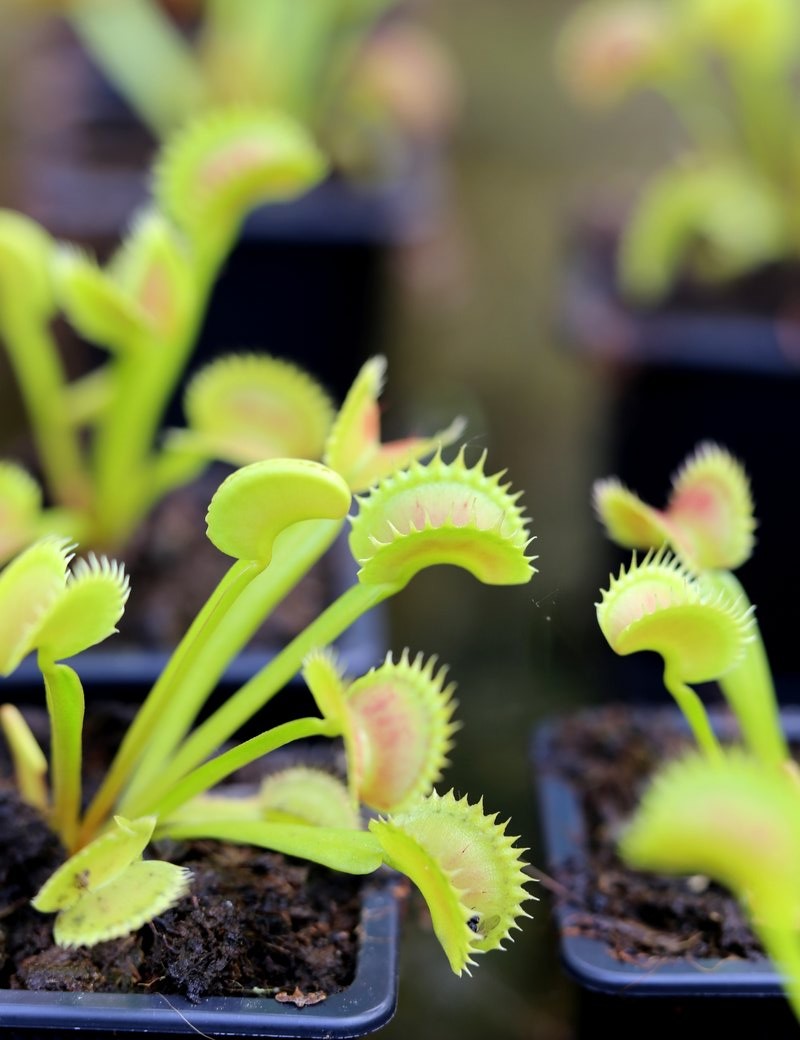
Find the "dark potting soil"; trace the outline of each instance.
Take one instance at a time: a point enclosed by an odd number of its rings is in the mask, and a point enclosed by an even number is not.
[[[688,735],[677,727],[674,715],[658,713],[638,716],[623,706],[582,713],[559,722],[537,768],[564,781],[575,791],[585,822],[585,857],[570,860],[553,871],[553,897],[563,914],[565,933],[602,940],[615,959],[648,965],[661,958],[744,958],[763,954],[763,948],[750,930],[737,902],[726,890],[702,877],[679,878],[634,871],[622,862],[616,851],[616,838],[635,808],[655,769],[691,746]]]
[[[0,982],[0,989],[145,993],[163,993],[188,997],[263,995],[300,1004],[315,1003],[353,982],[358,948],[361,899],[361,879],[263,849],[212,841],[161,842],[147,850],[191,870],[193,880],[188,894],[173,908],[129,936],[87,948],[63,949],[53,944],[53,916],[36,912],[29,901],[66,855],[36,810],[21,802],[13,785],[0,775]],[[88,718],[85,739],[87,773],[101,767],[99,734],[114,741],[123,731],[130,708],[103,704]],[[46,726],[42,712],[26,713],[35,731]],[[308,750],[316,762],[327,747]],[[0,761],[0,774],[7,774],[8,765]]]

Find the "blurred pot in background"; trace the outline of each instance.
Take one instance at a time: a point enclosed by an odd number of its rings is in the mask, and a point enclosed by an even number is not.
[[[603,108],[645,91],[659,95],[677,117],[684,142],[669,164],[645,183],[631,205],[598,206],[597,198],[574,223],[568,244],[561,321],[564,340],[610,382],[613,402],[608,436],[609,470],[653,502],[665,493],[659,476],[702,439],[726,444],[753,474],[764,540],[742,574],[757,607],[778,676],[791,672],[794,634],[773,576],[777,566],[789,582],[800,578],[800,564],[782,551],[792,533],[782,500],[781,447],[795,441],[800,393],[800,231],[795,200],[800,179],[799,101],[794,74],[800,63],[800,11],[787,0],[718,0],[654,2],[647,0],[595,0],[581,6],[563,28],[557,60],[565,85],[578,100]]]

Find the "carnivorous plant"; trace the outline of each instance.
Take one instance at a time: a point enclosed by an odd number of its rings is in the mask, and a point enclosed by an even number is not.
[[[703,443],[677,472],[666,508],[652,508],[613,478],[595,484],[595,507],[609,534],[621,546],[646,550],[646,555],[612,578],[596,609],[600,627],[613,650],[623,655],[643,650],[657,651],[664,659],[664,682],[686,716],[699,749],[664,767],[656,776],[622,836],[619,849],[627,862],[640,869],[683,874],[705,874],[729,887],[740,900],[767,951],[783,974],[787,994],[796,1014],[800,1017],[800,941],[796,876],[800,858],[800,784],[780,723],[770,670],[751,605],[731,570],[745,561],[752,550],[755,521],[747,477],[739,463],[718,445]],[[703,702],[689,684],[717,680],[738,723],[742,746],[722,746],[711,727]]]
[[[201,112],[221,106],[244,104],[266,111],[277,109],[289,113],[310,131],[340,168],[381,173],[381,160],[373,153],[388,150],[396,159],[398,126],[419,134],[447,117],[452,91],[450,68],[435,41],[407,17],[386,19],[387,12],[399,8],[395,0],[289,0],[202,0],[191,32],[185,32],[157,0],[116,0],[112,5],[91,0],[64,0],[36,5],[24,0],[10,0],[4,17],[41,17],[45,12],[62,16],[110,83],[156,139],[164,140]],[[412,98],[420,81],[425,84],[424,111]]]
[[[89,944],[132,931],[181,898],[191,881],[180,867],[143,854],[152,839],[202,837],[260,845],[361,875],[387,863],[412,878],[430,906],[434,929],[456,974],[469,969],[476,955],[499,947],[516,927],[526,895],[522,851],[480,802],[434,790],[455,733],[453,687],[435,661],[405,653],[350,681],[327,646],[356,618],[403,588],[420,570],[436,564],[455,564],[492,586],[527,583],[533,575],[528,521],[501,474],[487,475],[484,457],[468,466],[463,449],[449,463],[438,451],[428,464],[413,461],[382,476],[354,500],[348,482],[331,467],[312,459],[274,458],[245,465],[224,480],[210,502],[207,517],[207,536],[232,562],[135,716],[104,778],[87,805],[81,793],[81,735],[84,706],[80,679],[63,660],[113,633],[129,593],[123,567],[94,556],[71,565],[72,545],[52,537],[38,541],[15,557],[0,575],[0,668],[8,675],[25,655],[35,650],[44,679],[51,730],[49,759],[18,710],[6,704],[0,714],[22,795],[44,815],[65,845],[67,860],[34,897],[35,908],[55,915],[55,940],[65,946]],[[349,547],[360,568],[357,581],[276,656],[205,720],[196,722],[216,679],[257,625],[346,521],[350,522]],[[310,737],[342,738],[347,762],[346,783],[302,767],[272,778],[250,798],[233,802],[215,787],[234,771],[284,745]],[[236,736],[300,669],[320,710],[317,717],[296,718],[237,743]],[[328,455],[373,464],[375,440],[363,439],[364,409],[343,409]],[[373,813],[364,828],[361,805]]]
[[[656,94],[673,111],[688,142],[677,156],[645,185],[628,217],[620,242],[618,272],[622,287],[636,302],[658,302],[681,278],[713,283],[733,279],[771,261],[796,259],[800,248],[800,228],[794,203],[798,183],[796,75],[800,58],[800,12],[793,0],[590,0],[578,6],[562,29],[558,52],[560,71],[573,96],[588,107],[608,107],[644,91]]]
[[[381,445],[377,404],[386,365],[380,357],[368,362],[343,407],[358,414],[357,437],[337,434],[342,424],[326,391],[294,365],[263,355],[239,353],[212,363],[194,379],[186,394],[187,429],[161,439],[158,424],[185,369],[214,280],[248,211],[257,203],[295,196],[320,179],[326,162],[304,130],[283,115],[236,108],[205,115],[185,129],[165,149],[155,171],[155,204],[137,219],[127,240],[104,268],[70,246],[54,242],[43,229],[21,214],[0,210],[0,331],[26,407],[51,507],[43,508],[43,495],[29,475],[10,462],[0,465],[0,562],[45,532],[70,536],[98,551],[120,550],[150,510],[169,491],[192,479],[214,458],[236,464],[287,455],[319,459],[328,450],[331,463],[359,492],[390,469],[452,441],[461,429],[460,422],[432,437]],[[84,377],[69,381],[51,326],[56,314],[63,313],[82,336],[108,352],[107,360]]]
[[[99,550],[123,544],[155,501],[198,473],[197,459],[162,450],[157,441],[159,422],[186,366],[214,279],[233,243],[245,214],[257,203],[297,196],[323,176],[326,161],[305,131],[282,114],[240,109],[211,113],[188,127],[165,147],[154,173],[156,203],[138,216],[125,243],[104,267],[69,245],[57,243],[31,219],[13,211],[0,211],[0,334],[25,404],[49,498],[68,513],[66,531]],[[61,312],[83,337],[107,352],[107,361],[80,379],[69,381],[51,325]],[[28,491],[15,519],[35,532],[38,521],[48,524],[50,516],[37,517]],[[65,533],[61,514],[56,528]]]

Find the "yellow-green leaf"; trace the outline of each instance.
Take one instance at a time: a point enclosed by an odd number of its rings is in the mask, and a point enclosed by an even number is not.
[[[684,874],[704,873],[732,889],[751,910],[755,922],[777,925],[796,921],[800,912],[800,894],[797,883],[797,865],[800,860],[800,797],[797,778],[779,768],[767,766],[735,749],[716,759],[692,755],[667,765],[656,777],[642,799],[633,820],[623,834],[620,845],[624,858],[638,869]]]
[[[358,498],[359,513],[351,519],[350,549],[360,566],[359,580],[364,583],[392,583],[402,587],[420,570],[433,564],[451,564],[464,568],[484,583],[502,585],[527,583],[535,572],[526,551],[529,544],[528,521],[516,503],[521,493],[509,494],[509,484],[501,485],[502,472],[488,478],[483,471],[485,456],[472,469],[465,465],[463,448],[454,462],[446,463],[438,453],[427,465],[416,463],[383,479],[367,496]]]
[[[623,568],[617,578],[612,578],[597,607],[597,618],[603,634],[616,654],[625,655],[644,650],[655,651],[663,657],[672,675],[687,683],[709,681],[722,676],[742,659],[746,643],[752,638],[753,616],[748,604],[734,601],[716,588],[710,591],[672,556],[662,551],[655,555],[649,554],[640,562],[634,558],[627,571]]]
[[[172,446],[239,465],[280,457],[320,459],[333,418],[333,404],[324,389],[303,370],[289,362],[263,354],[236,354],[221,358],[202,369],[190,382],[184,398],[184,407],[189,431],[176,431],[171,440]]]
[[[98,890],[118,877],[140,856],[150,840],[156,823],[156,816],[142,817],[132,821],[116,815],[112,828],[73,855],[46,881],[32,901],[32,905],[41,912],[55,912],[74,906],[87,891]]]
[[[43,614],[64,590],[71,546],[66,540],[44,539],[35,543],[15,558],[0,574],[0,674],[8,676],[34,647],[32,639]]]
[[[666,511],[669,522],[675,532],[675,548],[692,568],[702,570],[715,568],[732,570],[745,563],[752,553],[755,527],[754,506],[748,478],[741,464],[725,449],[711,442],[702,442],[687,459],[673,478],[672,489]]]
[[[69,575],[65,587],[44,614],[35,632],[35,643],[44,657],[53,661],[72,656],[104,640],[117,631],[116,625],[122,616],[129,593],[129,580],[123,568],[118,562],[90,554],[87,560],[79,559]]]
[[[341,477],[320,463],[298,459],[275,459],[251,464],[236,471],[223,481],[211,501],[207,515],[208,538],[223,552],[238,559],[259,561],[266,564],[271,558],[274,541],[282,531],[296,523],[311,519],[343,519],[347,513],[351,499],[349,488]]]
[[[29,307],[32,312],[41,316],[48,316],[55,310],[55,302],[50,267],[52,255],[55,247],[52,239],[42,227],[22,214],[11,210],[0,209],[0,307],[8,306],[10,300],[17,306]]]
[[[54,937],[57,945],[64,947],[88,946],[129,934],[173,906],[188,890],[192,875],[186,869],[164,861],[152,860],[139,860],[132,863],[113,879],[99,888],[81,893],[79,900],[58,915],[54,928]]]
[[[215,239],[233,232],[250,209],[261,203],[286,200],[305,192],[325,174],[326,166],[323,156],[301,124],[280,112],[254,108],[224,108],[202,114],[175,137],[164,151],[156,171],[155,192],[160,204],[195,240],[200,241],[206,236]]]
[[[127,350],[144,341],[149,331],[145,315],[130,295],[89,256],[71,247],[62,247],[53,266],[59,301],[68,319],[78,332],[96,345],[110,349]]]
[[[331,429],[325,449],[324,462],[343,476],[355,493],[365,491],[384,477],[450,444],[460,436],[465,426],[464,419],[456,419],[448,428],[428,437],[410,437],[387,443],[381,443],[380,413],[378,401],[384,382],[386,367],[385,357],[377,356],[365,363],[352,385]]]
[[[451,791],[441,797],[434,792],[406,812],[370,822],[370,829],[382,846],[387,864],[408,875],[417,886],[428,904],[435,932],[445,951],[453,971],[459,975],[475,963],[473,955],[502,947],[513,929],[518,929],[517,917],[528,916],[520,904],[531,897],[525,890],[526,875],[520,849],[515,846],[516,839],[505,834],[507,824],[496,824],[496,815],[486,817],[481,804],[470,805],[466,798],[456,799]]]
[[[42,491],[37,482],[21,467],[9,462],[0,461],[0,565],[35,539],[39,515],[42,508]]]
[[[182,335],[188,318],[192,315],[194,298],[198,290],[193,262],[186,242],[175,226],[156,209],[150,208],[139,214],[130,233],[109,264],[109,273],[130,296],[152,331],[161,340],[171,342]]]
[[[405,649],[399,661],[394,661],[389,653],[383,664],[352,682],[345,691],[346,703],[356,736],[357,756],[349,767],[355,770],[358,795],[363,804],[383,812],[401,811],[429,792],[442,774],[457,726],[453,722],[455,684],[446,682],[447,668],[436,669],[436,658],[431,656],[426,663],[420,653],[412,661]]]
[[[263,818],[268,821],[291,823],[304,823],[310,826],[357,830],[360,826],[359,814],[351,799],[347,788],[338,778],[323,770],[304,766],[294,766],[272,774],[263,781],[259,793],[258,802]]]

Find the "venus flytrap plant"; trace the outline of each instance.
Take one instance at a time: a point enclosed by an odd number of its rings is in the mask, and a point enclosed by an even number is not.
[[[111,4],[88,0],[74,0],[48,5],[31,4],[28,0],[6,0],[4,16],[30,17],[43,6],[65,18],[96,64],[155,138],[164,140],[191,119],[213,108],[245,104],[264,110],[281,109],[303,123],[346,170],[384,169],[375,153],[389,145],[391,161],[398,148],[399,129],[425,130],[441,119],[450,94],[449,68],[421,30],[400,32],[392,25],[376,33],[387,10],[398,7],[395,0],[275,0],[204,0],[190,32],[182,32],[157,0],[116,0]],[[417,114],[403,87],[408,77],[409,58],[417,74],[428,81],[424,110]],[[400,80],[400,90],[394,89],[393,77]],[[394,56],[396,38],[401,54]]]
[[[208,509],[210,539],[236,560],[137,714],[96,796],[83,812],[79,795],[82,699],[76,674],[54,661],[110,634],[128,592],[119,567],[104,562],[75,567],[73,579],[66,579],[66,547],[55,541],[38,542],[7,567],[0,583],[0,606],[13,603],[17,620],[0,643],[9,671],[30,648],[38,648],[51,716],[53,804],[45,809],[71,855],[33,901],[42,912],[56,912],[56,940],[65,945],[89,944],[128,932],[164,910],[186,890],[187,877],[176,867],[142,858],[150,838],[206,837],[261,845],[354,873],[370,873],[385,861],[413,878],[429,901],[439,937],[457,974],[473,963],[474,955],[501,946],[516,925],[526,893],[521,849],[480,805],[431,791],[444,766],[454,733],[452,691],[444,669],[405,654],[348,683],[324,647],[364,610],[402,588],[422,568],[443,562],[461,566],[490,584],[519,584],[533,577],[527,521],[501,476],[486,477],[483,459],[469,468],[462,453],[449,464],[441,456],[387,476],[359,500],[349,543],[362,568],[359,581],[214,714],[191,730],[204,700],[193,690],[192,673],[203,647],[218,637],[224,617],[277,558],[281,540],[305,525],[338,524],[350,506],[351,493],[342,476],[312,460],[277,459],[251,464],[224,481]],[[306,771],[272,777],[234,812],[213,788],[240,768],[285,745],[311,736],[344,739],[349,776],[345,785]],[[296,719],[226,748],[227,741],[302,666],[323,717]],[[30,747],[30,733],[12,709],[0,715],[18,768],[29,779],[30,798],[42,809],[40,757]],[[359,803],[385,814],[366,830],[360,827]],[[217,642],[214,653],[224,658],[227,649]]]
[[[392,0],[315,0],[299,6],[288,0],[266,3],[250,0],[207,0],[194,42],[183,36],[156,0],[118,0],[110,5],[89,0],[70,0],[56,5],[95,60],[155,136],[163,137],[208,106],[249,101],[265,107],[281,107],[317,127],[331,102],[331,95],[341,88],[355,51]]]
[[[558,60],[566,84],[581,103],[610,106],[636,93],[655,92],[676,115],[690,141],[676,160],[653,177],[635,204],[621,238],[618,272],[624,291],[640,302],[653,303],[664,297],[682,276],[713,283],[737,277],[764,263],[796,257],[800,238],[794,203],[798,174],[796,138],[797,104],[793,81],[799,58],[800,22],[796,5],[789,0],[594,0],[580,6],[563,27]]]
[[[378,811],[401,810],[427,792],[440,777],[457,727],[451,720],[456,705],[452,698],[454,684],[445,685],[446,668],[435,673],[435,658],[424,663],[421,654],[411,661],[406,650],[397,663],[389,653],[383,665],[351,683],[346,683],[334,658],[323,651],[311,655],[304,666],[303,675],[322,715],[339,722],[349,765],[348,772],[353,800]]]
[[[13,751],[18,776],[23,774],[23,789],[37,792],[35,804],[48,812],[54,829],[68,846],[75,841],[81,797],[81,737],[84,708],[83,689],[74,670],[59,662],[101,641],[114,632],[128,596],[128,583],[122,568],[93,556],[69,569],[71,558],[68,543],[53,538],[38,542],[14,559],[0,575],[0,617],[3,621],[0,642],[0,674],[9,675],[29,652],[36,650],[44,682],[51,726],[52,802],[45,806],[41,777],[41,759],[34,749],[33,739],[18,714],[6,712],[2,726]]]
[[[470,805],[466,797],[459,799],[451,791],[440,797],[435,791],[405,812],[370,821],[370,832],[377,837],[387,863],[409,876],[425,897],[431,912],[434,930],[448,957],[452,970],[459,975],[474,964],[474,956],[499,948],[510,938],[519,916],[526,916],[519,905],[529,897],[524,888],[517,839],[506,834],[507,824],[498,824],[495,816],[485,816],[481,803]]]
[[[335,415],[334,405],[326,391],[312,377],[290,362],[264,354],[235,353],[221,358],[203,367],[188,383],[183,400],[186,429],[169,430],[167,444],[173,452],[194,455],[202,459],[217,459],[239,466],[275,457],[321,458]]]
[[[525,551],[530,542],[526,519],[499,473],[489,478],[484,472],[484,459],[467,468],[463,451],[449,464],[438,454],[426,465],[416,463],[387,477],[357,500],[358,512],[351,519],[350,550],[361,565],[357,584],[348,589],[287,646],[176,748],[187,722],[172,706],[168,725],[173,734],[156,755],[149,746],[138,775],[152,774],[145,790],[129,791],[121,809],[131,815],[154,810],[154,794],[194,769],[225,740],[257,713],[300,668],[308,654],[332,642],[357,618],[402,589],[418,571],[435,564],[447,563],[465,568],[484,583],[501,585],[526,583],[535,572]],[[213,528],[215,514],[224,526],[238,532],[242,511],[234,504],[240,502],[243,481],[260,483],[271,464],[265,461],[235,472],[222,485],[208,515]],[[315,464],[333,478],[334,472]],[[241,552],[253,552],[243,544]]]
[[[598,609],[598,618],[608,641],[619,654],[641,649],[657,649],[665,659],[665,682],[677,698],[678,683],[716,680],[740,724],[748,746],[765,761],[783,762],[788,754],[780,724],[773,681],[763,643],[745,592],[731,570],[745,561],[752,551],[755,522],[749,484],[741,465],[718,445],[704,443],[684,462],[675,477],[666,508],[659,510],[648,505],[614,479],[599,480],[594,487],[594,506],[610,537],[623,547],[652,549],[668,545],[682,564],[676,567],[662,554],[648,556],[612,582]],[[698,697],[681,688],[682,708],[691,710],[695,732],[702,725],[706,747],[713,739]],[[714,659],[711,655],[697,672],[690,665],[704,638],[709,638],[708,651],[724,638],[726,650]]]
[[[240,559],[240,565],[225,578],[192,625],[154,689],[136,730],[129,735],[87,819],[98,818],[120,791],[141,737],[147,734],[152,711],[175,699],[180,688],[184,713],[174,715],[149,738],[147,761],[140,764],[128,794],[133,797],[138,786],[156,774],[177,744],[235,653],[243,648],[263,620],[332,543],[344,523],[351,495],[343,479],[329,468],[268,459],[233,474],[216,495],[209,513],[209,537],[220,550]],[[235,424],[227,425],[226,444],[253,444],[258,455],[281,447],[299,452],[299,439],[308,436],[296,427],[296,413],[315,415],[317,451],[321,429],[319,401],[326,399],[312,379],[288,363],[264,357],[215,362],[192,382],[187,395],[191,402],[199,383],[203,407],[189,407],[189,415],[208,414],[212,399],[223,414],[257,413],[265,422],[245,435]],[[362,490],[363,460],[368,459],[370,476],[389,476],[400,459],[409,461],[422,457],[457,435],[463,423],[457,419],[450,428],[431,438],[413,438],[381,444],[377,405],[386,361],[378,356],[365,363],[335,420],[327,425],[324,455]],[[282,496],[290,503],[301,503],[306,496],[318,500],[321,488],[329,500],[325,515],[309,512],[308,517],[280,518],[281,536],[269,545],[269,569],[259,565],[258,549],[225,531],[244,504],[263,501],[266,509]],[[226,449],[217,426],[200,423],[179,438],[178,451],[208,451],[210,457]],[[283,672],[275,661],[275,684],[269,697],[298,670],[302,659],[295,657]],[[242,371],[261,374],[245,386],[241,379]],[[286,416],[284,424],[274,424],[269,416]],[[378,603],[389,592],[383,592],[370,602]]]
[[[413,436],[389,442],[382,441],[379,398],[383,390],[386,373],[386,359],[377,355],[365,363],[355,380],[328,434],[322,461],[344,476],[352,490],[357,493],[366,491],[386,476],[455,442],[462,436],[466,423],[462,417],[458,417],[446,428],[429,437]]]
[[[94,547],[121,546],[158,498],[196,475],[203,461],[189,455],[156,447],[159,421],[187,363],[212,285],[247,213],[259,203],[298,196],[323,176],[326,162],[310,138],[296,123],[279,113],[240,109],[210,113],[178,135],[164,149],[154,177],[156,204],[138,217],[126,241],[104,267],[72,248],[54,243],[36,224],[18,214],[0,212],[0,330],[28,412],[48,491],[53,501],[72,510],[81,539]],[[60,308],[79,333],[108,352],[108,361],[84,379],[68,383],[49,324]]]
[[[800,1018],[800,901],[796,882],[800,857],[800,783],[779,721],[768,664],[751,607],[729,569],[745,561],[752,549],[754,522],[748,482],[740,465],[721,448],[706,444],[685,462],[674,479],[672,493],[664,510],[652,508],[613,479],[597,482],[594,504],[610,536],[622,546],[641,548],[662,544],[612,580],[597,608],[598,623],[612,648],[622,655],[645,649],[658,651],[665,661],[664,682],[685,713],[700,749],[668,763],[657,772],[619,838],[619,854],[634,869],[673,874],[703,874],[729,888],[739,900],[766,951],[780,971],[793,1012]],[[744,746],[720,746],[701,701],[685,683],[717,679],[735,715]]]
[[[711,757],[719,757],[720,749],[700,697],[688,684],[720,679],[737,664],[751,635],[753,623],[752,613],[746,606],[719,593],[710,593],[682,567],[676,559],[663,552],[648,554],[640,564],[635,558],[627,571],[621,570],[618,578],[612,579],[597,608],[598,623],[611,648],[622,656],[642,650],[656,651],[664,660],[663,682],[683,712],[700,747]]]

